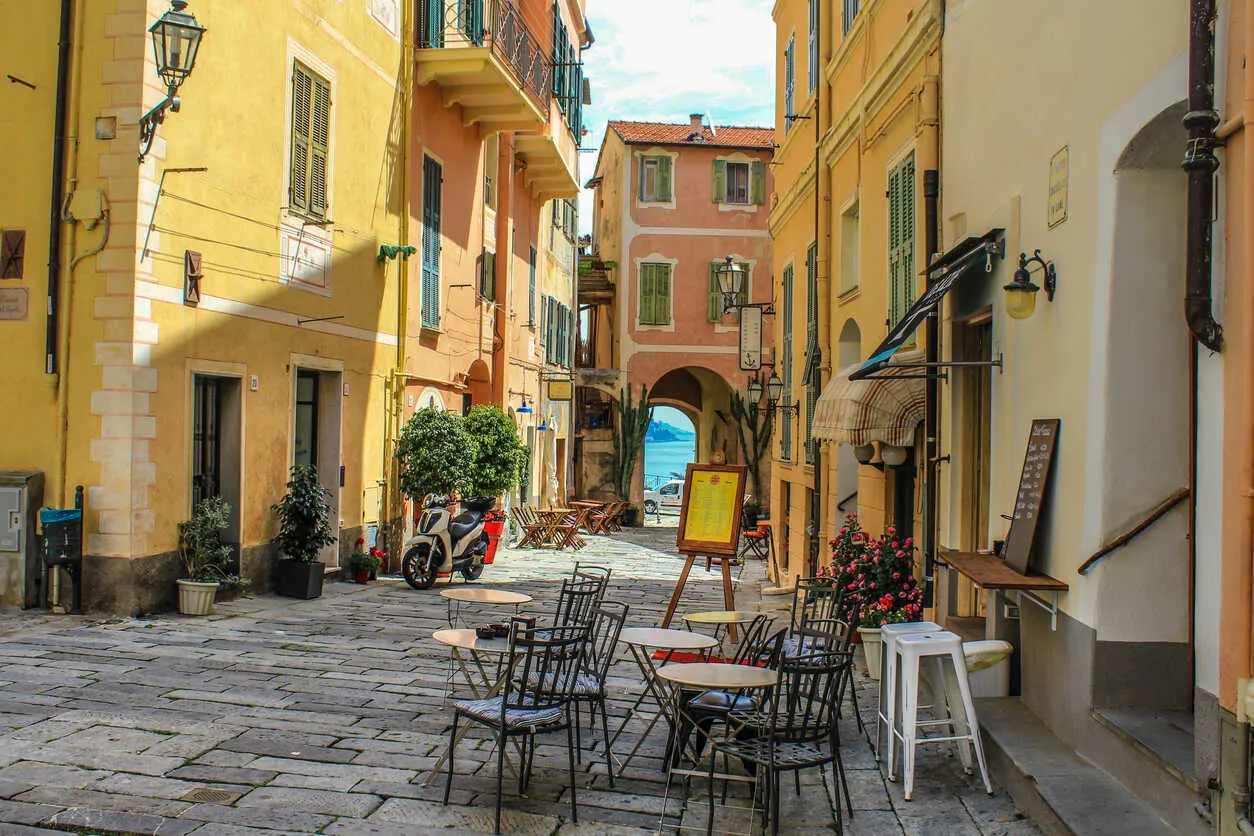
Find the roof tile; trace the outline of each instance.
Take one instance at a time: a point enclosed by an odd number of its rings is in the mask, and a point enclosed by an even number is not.
[[[627,144],[662,144],[707,145],[713,147],[740,147],[768,149],[774,147],[774,128],[730,126],[717,126],[713,132],[709,126],[703,126],[701,139],[692,139],[693,130],[690,124],[676,124],[623,121],[609,121],[609,125]]]

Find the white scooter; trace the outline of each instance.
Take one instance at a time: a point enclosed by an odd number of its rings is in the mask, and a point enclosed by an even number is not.
[[[462,512],[454,518],[449,510],[450,501],[446,497],[432,494],[425,498],[417,532],[406,544],[401,566],[405,581],[414,589],[429,589],[434,585],[439,575],[459,571],[467,581],[477,580],[482,574],[489,541],[484,531],[487,512],[492,508],[496,501],[494,497],[461,500]]]

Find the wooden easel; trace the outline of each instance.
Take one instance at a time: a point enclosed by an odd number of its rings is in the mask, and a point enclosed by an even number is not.
[[[678,551],[686,556],[685,565],[678,579],[662,624],[663,628],[669,627],[695,560],[704,556],[708,572],[717,562],[722,576],[725,608],[730,611],[735,609],[733,582],[731,576],[731,565],[736,558],[740,536],[740,519],[744,498],[745,467],[736,465],[689,464],[685,475],[685,487],[678,532]],[[704,490],[710,490],[707,496],[715,498],[716,519],[726,524],[716,526],[709,539],[693,539],[688,529],[690,501]],[[701,513],[708,513],[710,508],[704,504],[706,497],[700,495],[696,501]],[[734,623],[729,630],[732,641],[739,641]],[[720,479],[722,484],[716,491],[708,487],[712,484],[719,484]]]

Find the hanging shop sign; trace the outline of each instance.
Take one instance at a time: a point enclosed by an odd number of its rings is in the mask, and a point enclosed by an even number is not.
[[[740,322],[739,329],[739,362],[741,370],[752,371],[762,369],[762,336],[763,308],[755,306],[739,307]]]
[[[566,379],[548,381],[548,400],[553,401],[571,401],[573,398],[573,381]]]

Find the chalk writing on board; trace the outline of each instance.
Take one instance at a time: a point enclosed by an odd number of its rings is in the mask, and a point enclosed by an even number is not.
[[[1008,565],[1016,571],[1025,574],[1029,563],[1037,522],[1044,507],[1044,500],[1060,422],[1056,419],[1038,419],[1033,421],[1029,436],[1010,526],[1006,539],[1005,558]]]

